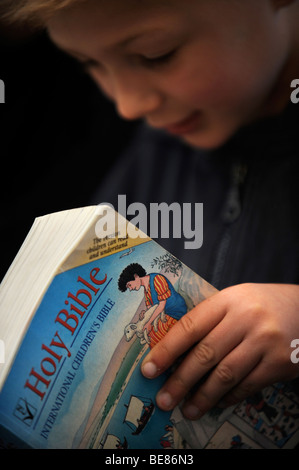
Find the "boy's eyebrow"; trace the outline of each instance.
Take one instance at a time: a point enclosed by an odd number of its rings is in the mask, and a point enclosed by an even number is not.
[[[151,36],[158,32],[165,32],[165,30],[161,28],[149,28],[149,29],[133,35],[119,42],[117,45],[121,47],[124,47],[141,38],[142,38],[147,35],[150,34]]]
[[[125,47],[130,45],[135,42],[142,40],[147,37],[151,41],[159,40],[160,41],[165,37],[176,37],[178,33],[178,31],[174,31],[170,30],[166,31],[165,28],[160,27],[156,27],[154,28],[148,28],[148,29],[127,38],[117,44],[118,47]]]
[[[154,37],[155,33],[165,33],[165,30],[161,28],[154,28],[156,29],[151,29],[147,31],[147,30],[140,33],[135,34],[129,37],[124,39],[117,43],[109,47],[125,47],[149,34],[150,32],[151,36],[150,35],[151,39]],[[85,60],[89,60],[90,58],[84,54],[83,54],[79,52],[63,46],[61,44],[61,46],[56,42],[57,47],[61,48],[64,51],[68,53],[78,59]]]

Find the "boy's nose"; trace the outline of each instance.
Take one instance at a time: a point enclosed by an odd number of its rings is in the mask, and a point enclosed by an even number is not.
[[[158,92],[144,83],[138,83],[130,83],[126,87],[123,83],[115,90],[114,97],[118,112],[124,119],[131,120],[142,118],[148,115],[158,109],[161,103],[162,99]]]
[[[124,92],[115,99],[118,112],[123,119],[132,120],[142,118],[154,111],[158,108],[160,104],[160,100],[158,95],[152,92],[145,95],[129,93]]]

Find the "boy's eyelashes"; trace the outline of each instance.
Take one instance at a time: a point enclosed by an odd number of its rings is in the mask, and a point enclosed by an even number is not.
[[[153,56],[142,56],[145,61],[150,64],[157,64],[157,65],[161,64],[166,63],[171,59],[172,59],[175,54],[178,51],[175,49],[161,55]]]
[[[176,54],[177,50],[175,49],[166,53],[160,54],[162,55],[152,56],[146,56],[144,55],[136,56],[136,58],[141,60],[142,64],[146,65],[147,66],[156,66],[165,64],[169,62],[173,57]],[[85,70],[89,70],[92,68],[102,68],[103,66],[97,61],[93,59],[88,59],[86,60],[81,60],[80,62],[81,64]]]

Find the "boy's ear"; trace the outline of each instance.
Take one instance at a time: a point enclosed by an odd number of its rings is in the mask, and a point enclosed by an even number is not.
[[[275,9],[283,8],[284,7],[289,5],[290,4],[294,3],[297,0],[271,0],[272,3]]]

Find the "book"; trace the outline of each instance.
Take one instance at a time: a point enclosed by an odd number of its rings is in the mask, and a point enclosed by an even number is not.
[[[3,352],[0,370],[0,447],[47,449],[182,449],[205,448],[278,448],[293,447],[298,441],[298,399],[287,386],[278,384],[269,388],[253,402],[244,402],[230,410],[214,409],[199,421],[193,422],[184,419],[178,406],[171,412],[160,411],[155,402],[155,396],[170,371],[154,380],[148,380],[140,373],[140,366],[145,356],[181,316],[208,297],[215,294],[217,290],[170,253],[108,206],[100,205],[64,211],[37,218],[0,286],[0,336]],[[133,285],[137,276],[144,279],[146,287]],[[157,314],[160,299],[166,300],[165,309]]]

